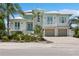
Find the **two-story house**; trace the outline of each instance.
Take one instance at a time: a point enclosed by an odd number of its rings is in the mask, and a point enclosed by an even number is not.
[[[61,12],[55,11],[45,11],[39,10],[43,12],[41,12],[42,14],[38,19],[38,17],[37,15],[34,19],[33,16],[33,15],[32,11],[28,11],[24,12],[26,13],[26,16],[22,18],[23,17],[16,17],[15,19],[11,19],[10,22],[10,30],[11,32],[16,31],[22,31],[24,34],[29,33],[33,33],[33,28],[34,30],[35,25],[37,25],[37,24],[42,26],[43,30],[43,35],[46,36],[53,36],[51,37],[56,36],[73,36],[73,32],[70,28],[69,30],[69,23],[68,25],[69,18],[73,15],[70,13]]]
[[[47,36],[73,36],[73,31],[72,33],[71,29],[69,29],[69,24],[68,23],[69,19],[72,15],[73,14],[63,12],[51,11],[47,12],[45,12],[44,15],[43,21],[44,35]]]

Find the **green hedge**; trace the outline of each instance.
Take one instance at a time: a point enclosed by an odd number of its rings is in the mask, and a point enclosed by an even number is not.
[[[74,37],[75,37],[79,38],[79,29],[75,29],[74,32],[75,32]]]
[[[3,42],[7,42],[15,40],[13,41],[17,42],[35,42],[39,41],[43,41],[45,40],[41,37],[39,37],[33,34],[27,35],[29,34],[24,35],[22,32],[18,31],[19,32],[13,32],[13,34],[8,36],[9,35],[2,35],[1,37]]]

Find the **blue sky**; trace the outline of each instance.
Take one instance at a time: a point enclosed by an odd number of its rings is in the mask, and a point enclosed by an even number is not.
[[[69,9],[74,9],[78,10],[79,8],[79,3],[20,3],[20,7],[21,6],[23,10],[30,10],[34,9],[39,8],[47,10],[56,10]]]

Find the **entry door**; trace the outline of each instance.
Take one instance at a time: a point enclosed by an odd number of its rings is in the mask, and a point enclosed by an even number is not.
[[[27,25],[26,24],[27,31],[33,31],[33,22],[28,22],[26,23]]]

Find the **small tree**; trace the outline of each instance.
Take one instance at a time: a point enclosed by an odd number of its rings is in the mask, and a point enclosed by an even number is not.
[[[41,26],[40,25],[36,25],[34,31],[35,36],[39,39],[41,39],[43,36],[43,31]]]

